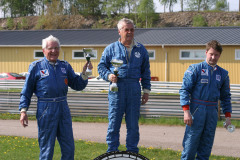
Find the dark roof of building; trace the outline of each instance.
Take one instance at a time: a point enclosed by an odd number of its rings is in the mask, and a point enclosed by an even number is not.
[[[135,39],[139,42],[145,45],[196,45],[204,45],[211,40],[217,40],[223,45],[240,45],[240,27],[185,27],[177,28],[159,28],[139,29],[135,29]],[[117,29],[75,29],[73,30],[24,30],[12,31],[8,30],[0,31],[0,46],[41,46],[42,40],[50,35],[57,37],[59,39],[62,46],[81,46],[85,45],[98,46],[105,46],[117,40],[119,36]]]

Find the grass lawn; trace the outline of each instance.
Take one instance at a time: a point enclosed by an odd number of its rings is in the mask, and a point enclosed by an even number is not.
[[[39,155],[39,150],[38,143],[37,139],[30,138],[24,137],[4,136],[0,136],[0,159],[3,160],[37,160]],[[107,146],[106,144],[87,141],[84,141],[80,139],[75,141],[75,160],[91,160],[97,157],[106,152]],[[151,147],[147,148],[143,146],[140,146],[140,154],[150,159],[151,160],[180,160],[181,152],[182,151],[174,151],[170,149],[163,149],[155,148]],[[59,160],[61,159],[61,155],[60,148],[58,142],[56,142],[53,160]],[[211,155],[210,160],[240,160],[240,158],[236,158],[219,156],[215,156]],[[126,150],[125,146],[120,145],[119,149],[122,150]]]
[[[148,118],[140,117],[139,122],[139,124],[146,125],[159,125],[178,126],[185,126],[185,125],[182,118],[174,117],[169,117],[151,118],[153,119]],[[104,123],[108,123],[108,118],[106,117],[89,117],[85,116],[83,117],[79,116],[75,116],[71,118],[73,122],[83,122]],[[1,113],[0,114],[0,119],[13,119],[17,120],[21,117],[20,116],[19,114]],[[240,120],[231,120],[232,124],[235,125],[236,128],[240,128]],[[219,120],[217,126],[218,127],[223,127],[223,124],[224,120]],[[28,115],[28,119],[31,120],[36,120],[36,119],[35,115]],[[125,123],[125,119],[121,122]]]

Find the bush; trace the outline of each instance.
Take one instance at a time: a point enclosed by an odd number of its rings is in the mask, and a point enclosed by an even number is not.
[[[208,25],[205,19],[202,15],[197,15],[193,17],[193,27],[207,27]]]
[[[14,23],[13,18],[7,18],[7,27],[9,30],[13,30],[14,28]]]

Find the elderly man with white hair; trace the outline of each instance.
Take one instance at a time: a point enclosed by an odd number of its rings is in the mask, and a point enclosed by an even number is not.
[[[58,59],[59,56],[60,44],[59,40],[51,35],[50,36],[42,40],[42,47],[44,55],[44,58],[38,60],[31,63],[28,70],[29,74],[26,76],[26,80],[23,88],[21,94],[19,109],[21,113],[20,121],[23,126],[24,127],[28,126],[28,120],[27,111],[29,107],[33,93],[37,96],[38,100],[37,107],[37,112],[36,116],[38,125],[38,139],[39,143],[40,151],[39,159],[43,160],[49,160],[53,158],[55,139],[57,138],[61,148],[62,156],[61,160],[74,160],[74,142],[71,117],[70,110],[68,106],[67,99],[68,86],[75,90],[83,90],[87,86],[88,82],[88,77],[85,73],[87,68],[88,62],[84,65],[81,76],[76,75],[74,71],[69,63]],[[88,68],[92,69],[92,65],[90,61]]]

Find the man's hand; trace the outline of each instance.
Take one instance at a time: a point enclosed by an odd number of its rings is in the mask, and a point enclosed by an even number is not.
[[[117,83],[117,76],[113,74],[110,74],[109,78],[112,83]]]
[[[231,125],[231,121],[229,117],[227,117],[225,123],[226,123],[224,127],[227,128],[229,124],[230,125]]]
[[[191,126],[193,122],[192,117],[189,110],[185,110],[184,113],[184,123],[189,126],[191,127]]]
[[[20,123],[21,123],[23,127],[27,127],[28,125],[28,117],[26,113],[27,112],[21,112]]]
[[[149,94],[148,93],[144,93],[142,97],[142,102],[141,103],[142,105],[146,104],[149,98]]]
[[[88,62],[87,61],[83,67],[82,73],[85,74],[85,73],[88,67],[91,71],[93,68],[93,67],[91,63],[91,61]]]

